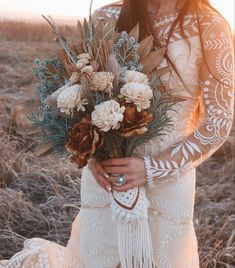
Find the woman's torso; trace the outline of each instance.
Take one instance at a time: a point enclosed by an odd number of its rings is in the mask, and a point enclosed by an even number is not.
[[[157,155],[172,145],[181,141],[195,130],[203,119],[204,111],[204,107],[201,95],[199,83],[199,71],[202,58],[202,53],[200,40],[198,32],[197,17],[193,12],[185,16],[183,26],[186,39],[183,39],[179,25],[177,25],[169,41],[168,48],[168,54],[175,66],[178,73],[172,68],[171,71],[162,76],[161,77],[161,81],[165,84],[167,89],[170,90],[173,95],[182,97],[186,100],[174,106],[174,111],[171,112],[171,116],[173,125],[161,139],[157,138],[152,140],[146,144],[138,147],[134,152],[134,155],[139,156],[146,154]],[[177,12],[155,19],[155,27],[157,34],[162,46],[165,46],[168,38],[171,26],[177,17]],[[114,23],[117,20],[120,13],[120,7],[116,6],[117,7],[104,7],[98,10],[97,20],[109,21],[113,19]],[[168,62],[164,59],[158,68],[159,69],[168,66]],[[180,75],[181,79],[179,78],[178,74]]]

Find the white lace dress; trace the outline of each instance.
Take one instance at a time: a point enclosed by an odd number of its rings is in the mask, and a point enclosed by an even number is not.
[[[134,154],[138,156],[147,155],[151,161],[151,170],[155,178],[155,188],[145,187],[150,206],[148,211],[150,232],[152,237],[154,261],[157,268],[199,268],[199,260],[197,244],[193,223],[193,218],[195,191],[195,168],[213,154],[224,142],[228,136],[232,125],[233,109],[233,47],[229,27],[223,18],[214,12],[205,9],[205,14],[200,14],[199,18],[201,26],[202,40],[200,41],[196,14],[190,14],[185,18],[184,25],[187,42],[181,36],[179,27],[177,27],[170,40],[169,53],[187,86],[183,86],[181,81],[173,71],[161,77],[169,86],[175,94],[180,95],[188,100],[178,105],[172,116],[175,125],[170,132],[161,140],[156,139],[135,150]],[[111,197],[97,184],[88,167],[83,168],[81,190],[81,211],[73,223],[71,236],[66,248],[38,238],[30,239],[25,242],[24,250],[18,253],[7,261],[0,261],[0,267],[15,268],[110,268],[121,267],[118,249],[116,222],[112,220],[110,207]],[[156,21],[156,27],[159,33],[159,38],[163,45],[167,38],[171,23],[176,19],[176,14],[171,14]],[[102,20],[117,19],[120,12],[119,8],[105,8],[98,10],[97,19]],[[164,60],[161,67],[168,65]],[[204,57],[202,51],[202,45],[204,49]]]

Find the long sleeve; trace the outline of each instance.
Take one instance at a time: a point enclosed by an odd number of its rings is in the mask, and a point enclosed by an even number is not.
[[[154,180],[164,181],[164,178],[173,178],[193,167],[196,167],[211,156],[225,141],[229,135],[232,126],[233,116],[234,92],[234,83],[233,76],[234,72],[233,49],[233,44],[230,29],[226,22],[221,16],[217,15],[217,19],[215,20],[202,23],[201,29],[202,37],[202,45],[204,53],[204,59],[201,63],[199,77],[199,83],[205,109],[205,116],[200,125],[195,131],[179,143],[169,148],[157,157],[153,157],[149,156],[151,173]]]

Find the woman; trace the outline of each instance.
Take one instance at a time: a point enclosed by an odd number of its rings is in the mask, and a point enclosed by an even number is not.
[[[211,7],[208,0],[124,0],[122,4],[117,4],[99,9],[94,15],[94,20],[115,20],[117,31],[130,30],[139,22],[140,28],[140,39],[151,33],[154,37],[156,47],[167,47],[165,58],[159,67],[165,67],[170,66],[171,71],[161,75],[161,82],[172,90],[172,94],[183,97],[185,101],[177,105],[172,115],[174,126],[172,132],[166,134],[162,140],[155,139],[143,146],[138,147],[131,158],[112,159],[99,163],[93,160],[83,169],[81,191],[81,210],[73,224],[71,237],[66,248],[57,245],[44,240],[36,239],[27,240],[23,251],[17,254],[9,261],[0,261],[0,267],[59,267],[102,268],[106,267],[145,268],[155,267],[162,268],[170,267],[175,268],[199,268],[197,241],[193,225],[193,215],[195,192],[195,168],[213,154],[224,142],[228,136],[232,125],[233,109],[233,47],[231,35],[228,25],[221,15]],[[148,225],[151,242],[148,247],[152,250],[150,256],[140,257],[131,255],[131,263],[126,262],[122,255],[126,254],[120,247],[117,229],[117,222],[112,220],[112,215],[110,207],[111,199],[110,191],[124,193],[136,186],[144,186],[149,203],[148,216]],[[121,175],[122,183],[117,185],[118,175]],[[139,244],[137,240],[135,245],[130,244],[130,248]]]

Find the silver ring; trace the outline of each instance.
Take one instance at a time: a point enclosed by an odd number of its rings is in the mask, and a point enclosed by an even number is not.
[[[123,175],[119,175],[117,178],[117,183],[121,185],[124,185],[126,183],[125,176]]]

